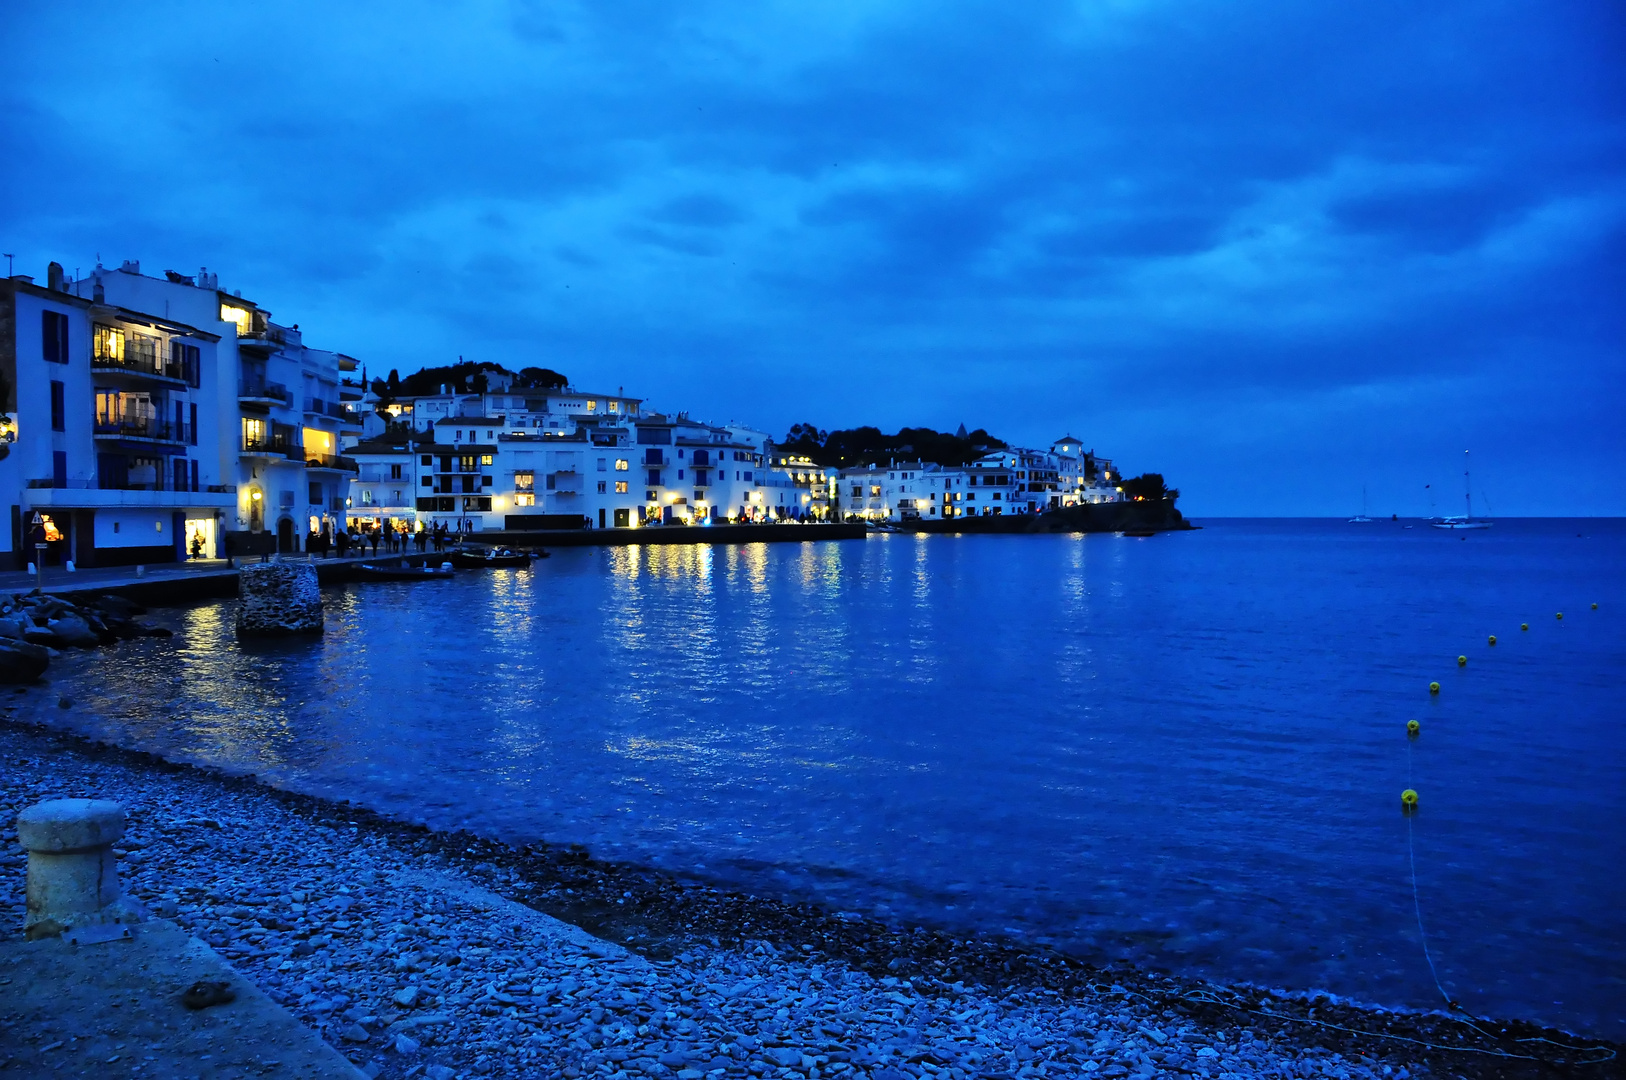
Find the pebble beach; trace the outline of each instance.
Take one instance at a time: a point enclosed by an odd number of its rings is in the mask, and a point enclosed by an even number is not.
[[[23,920],[24,861],[12,823],[18,810],[45,798],[92,796],[122,802],[130,825],[120,850],[126,893],[202,940],[372,1077],[671,1077],[676,1079],[874,1077],[880,1080],[1131,1076],[1392,1078],[1619,1074],[1612,1048],[1513,1025],[1468,1024],[1440,1014],[1400,1014],[1355,1008],[1325,997],[1212,986],[1141,972],[1108,970],[999,942],[972,940],[718,890],[639,868],[600,863],[579,848],[513,847],[465,834],[443,835],[367,811],[99,744],[29,722],[45,691],[15,695],[0,730],[0,918],[15,929]],[[66,1075],[82,1071],[66,1044],[54,1050]]]

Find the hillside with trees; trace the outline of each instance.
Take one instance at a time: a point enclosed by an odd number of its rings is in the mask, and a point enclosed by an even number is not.
[[[811,424],[795,424],[777,446],[780,451],[806,456],[818,464],[843,468],[859,465],[919,460],[949,466],[967,463],[993,450],[1005,449],[1009,444],[980,429],[967,433],[963,427],[956,433],[939,432],[929,428],[904,428],[889,436],[873,426],[824,431]]]
[[[452,392],[479,393],[502,386],[513,389],[558,390],[568,385],[567,376],[547,368],[527,367],[515,372],[493,362],[460,361],[455,364],[428,367],[403,377],[393,368],[387,378],[373,379],[371,389],[383,399],[439,394],[444,386]]]

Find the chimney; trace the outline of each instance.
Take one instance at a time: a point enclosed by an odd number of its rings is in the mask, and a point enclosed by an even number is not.
[[[139,275],[140,271],[139,260],[124,260],[121,267],[121,271],[133,274]]]
[[[93,302],[99,304],[105,303],[105,290],[99,275],[94,278],[93,298]]]
[[[48,264],[47,284],[51,291],[64,291],[64,270],[60,263],[53,261]]]

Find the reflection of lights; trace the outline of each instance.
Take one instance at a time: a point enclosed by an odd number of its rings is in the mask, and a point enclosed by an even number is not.
[[[250,492],[250,499],[257,502],[262,500],[263,496],[261,492],[257,490]]]

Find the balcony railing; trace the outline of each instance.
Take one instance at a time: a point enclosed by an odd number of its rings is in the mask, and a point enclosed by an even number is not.
[[[239,399],[262,399],[282,401],[286,405],[290,400],[290,393],[287,387],[280,383],[257,380],[247,380],[240,382]]]
[[[93,369],[114,370],[142,375],[160,377],[183,382],[194,387],[199,385],[199,373],[195,364],[171,359],[166,359],[154,348],[146,348],[134,341],[127,341],[120,356],[98,350],[92,361]]]
[[[124,438],[133,438],[182,443],[195,436],[195,429],[184,423],[176,423],[150,418],[98,418],[94,424],[94,435]]]
[[[305,455],[306,464],[308,468],[317,468],[341,470],[354,472],[359,471],[359,464],[353,459],[339,455],[323,454],[307,451]]]
[[[249,454],[274,454],[290,456],[303,456],[303,444],[281,432],[251,437],[245,434],[241,451]]]

